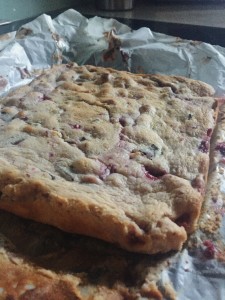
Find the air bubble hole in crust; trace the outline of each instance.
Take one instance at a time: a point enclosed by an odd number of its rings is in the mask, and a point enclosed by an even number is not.
[[[161,177],[165,175],[166,175],[166,171],[155,166],[149,166],[145,165],[144,167],[146,172],[155,177]]]
[[[173,221],[179,226],[183,226],[186,230],[188,229],[190,225],[189,226],[191,218],[191,217],[189,213],[184,213],[181,215],[176,219]]]

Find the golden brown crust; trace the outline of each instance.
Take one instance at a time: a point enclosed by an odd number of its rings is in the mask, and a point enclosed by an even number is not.
[[[150,280],[156,282],[160,273],[165,264],[160,258],[155,257],[151,264],[151,257],[128,252],[98,240],[82,236],[78,236],[65,233],[53,227],[27,220],[5,212],[0,210],[0,257],[1,265],[9,268],[10,272],[4,272],[5,277],[0,277],[0,287],[9,290],[9,295],[19,293],[19,289],[15,289],[19,280],[21,289],[28,283],[27,288],[32,288],[31,284],[35,285],[41,282],[42,285],[38,295],[38,288],[32,290],[33,296],[42,295],[38,299],[43,299],[43,294],[52,291],[52,287],[67,287],[67,294],[64,288],[59,295],[64,295],[67,300],[71,299],[72,294],[74,298],[79,297],[83,300],[98,299],[126,299],[135,300],[141,294],[151,293],[157,292],[157,287],[149,284]],[[148,285],[141,289],[146,278]],[[8,299],[5,291],[3,299]],[[12,291],[9,288],[15,286]],[[18,276],[11,276],[17,273]],[[43,280],[47,276],[47,280]],[[21,256],[26,257],[22,259]]]
[[[183,78],[158,75],[137,75],[91,66],[61,65],[47,71],[28,86],[19,89],[2,100],[2,125],[5,131],[0,140],[0,184],[1,194],[0,207],[21,216],[56,226],[66,231],[93,236],[119,245],[127,250],[148,253],[164,252],[181,249],[187,235],[195,229],[201,208],[208,168],[209,156],[209,143],[215,120],[215,102],[211,96],[213,89],[204,83]]]
[[[94,284],[90,283],[75,275],[57,273],[34,265],[23,259],[14,253],[9,252],[4,249],[0,249],[0,262],[1,266],[0,271],[0,300],[41,300],[45,299],[52,300],[88,300],[101,299],[120,300],[124,299],[125,293],[132,300],[131,293],[120,287],[109,288],[101,284]]]
[[[58,299],[62,300],[63,299],[67,300],[72,299],[82,299],[80,294],[76,286],[80,283],[77,277],[77,283],[74,277],[72,281],[69,275],[67,276],[60,276],[50,271],[32,266],[27,263],[22,259],[13,254],[1,249],[0,252],[0,262],[1,266],[0,271],[0,299],[18,299],[23,300],[30,299],[35,299],[39,300],[44,299],[54,300]]]

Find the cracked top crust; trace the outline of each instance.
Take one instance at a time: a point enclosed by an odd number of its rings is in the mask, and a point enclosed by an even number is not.
[[[187,235],[195,229],[203,199],[209,163],[209,147],[216,116],[216,104],[213,96],[213,89],[205,83],[175,76],[149,75],[140,75],[92,66],[79,66],[74,65],[59,65],[45,71],[29,85],[17,89],[1,100],[0,133],[0,208],[30,219],[56,226],[66,231],[93,236],[114,243],[127,250],[148,253],[155,253],[181,249]]]

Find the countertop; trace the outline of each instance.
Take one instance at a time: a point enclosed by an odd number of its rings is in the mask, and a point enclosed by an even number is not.
[[[178,3],[167,4],[152,2],[149,0],[136,0],[135,2],[134,9],[129,11],[114,11],[114,12],[99,10],[96,9],[94,0],[84,0],[78,4],[74,4],[71,8],[75,9],[85,16],[89,17],[98,16],[109,18],[115,18],[135,29],[142,27],[148,27],[154,31],[180,37],[186,39],[198,40],[225,47],[225,0],[215,4],[209,3],[205,0],[204,4],[201,4],[197,1],[184,4],[182,0]],[[21,25],[35,18],[37,16],[32,16],[31,18],[24,20],[18,20],[4,25],[0,25],[0,34],[18,29]],[[53,17],[62,12],[62,10],[58,10],[56,11],[46,12]]]
[[[78,9],[81,13],[90,17],[96,15],[109,18],[115,18],[135,29],[145,26],[154,31],[180,37],[185,39],[198,40],[225,47],[225,1],[220,1],[216,4],[211,2],[194,0],[196,2],[182,0],[170,4],[166,4],[161,2],[146,0],[134,0],[135,2],[134,9],[130,11],[117,11],[113,12],[100,10],[96,9],[94,2],[90,0],[80,4]]]
[[[97,10],[95,6],[94,1],[84,1],[79,5],[79,9],[81,13],[85,14],[94,15],[100,15],[106,17],[115,17],[126,19],[141,20],[179,24],[194,25],[201,26],[225,28],[225,1],[215,4],[211,4],[205,0],[200,2],[204,3],[202,4],[197,0],[194,2],[192,1],[188,3],[181,0],[175,3],[167,4],[160,2],[158,4],[149,0],[134,0],[134,9],[129,11],[117,11],[111,12],[109,11]]]

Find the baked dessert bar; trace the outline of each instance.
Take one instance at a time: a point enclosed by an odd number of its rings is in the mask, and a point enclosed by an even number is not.
[[[208,85],[202,82],[175,76],[151,75],[142,75],[91,66],[59,65],[45,71],[29,85],[14,90],[1,100],[0,171],[0,208],[26,218],[52,225],[69,232],[92,236],[118,245],[130,251],[153,254],[173,250],[180,250],[189,233],[195,230],[201,209],[208,172],[210,140],[214,128],[218,105],[213,97],[214,90]]]
[[[164,299],[157,285],[160,273],[168,264],[161,258],[149,255],[143,255],[126,251],[102,241],[84,236],[69,234],[48,225],[21,218],[1,210],[0,215],[0,300],[16,299],[25,300],[30,299],[41,300],[45,299],[54,300],[69,300],[74,299],[78,300],[104,299],[115,300],[144,298],[153,299]],[[164,260],[168,261],[168,257]]]

